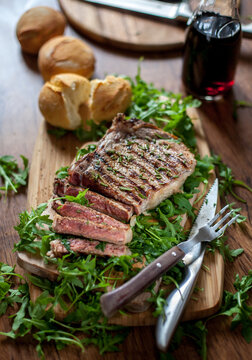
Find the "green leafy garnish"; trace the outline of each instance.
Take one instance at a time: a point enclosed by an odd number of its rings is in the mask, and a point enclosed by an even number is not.
[[[0,186],[0,190],[4,191],[7,196],[8,191],[12,190],[17,193],[17,189],[21,186],[25,186],[27,183],[28,171],[29,173],[28,164],[28,159],[22,155],[20,155],[21,160],[22,158],[23,165],[23,169],[19,168],[19,167],[16,160],[13,156],[7,155],[3,155],[5,156],[0,157],[0,177],[2,178],[4,185]],[[0,195],[1,197],[1,192]]]
[[[163,89],[159,90],[151,83],[151,84],[146,83],[141,77],[140,64],[138,67],[138,72],[134,80],[128,77],[125,78],[130,82],[132,89],[132,102],[126,113],[129,118],[137,118],[147,122],[151,119],[155,120],[156,124],[164,130],[169,132],[177,136],[182,139],[184,143],[192,147],[196,146],[196,141],[193,128],[193,125],[190,118],[186,113],[186,109],[189,107],[197,107],[201,104],[199,100],[194,99],[190,96],[183,98],[181,94],[176,94],[168,92]]]
[[[252,188],[245,184],[243,181],[235,179],[230,168],[222,162],[221,157],[216,155],[213,155],[213,163],[216,167],[218,171],[218,175],[220,179],[219,183],[219,187],[220,195],[222,196],[230,193],[235,198],[239,201],[246,203],[246,200],[237,195],[234,191],[235,186],[244,188],[250,192],[252,193]]]
[[[78,138],[79,141],[83,142],[90,141],[94,141],[98,140],[104,135],[107,130],[106,122],[103,122],[99,124],[96,124],[92,121],[94,120],[89,120],[88,119],[87,124],[90,128],[90,130],[89,131],[84,129],[83,126],[81,126],[77,129],[73,131],[74,135]]]
[[[250,270],[248,274],[244,276],[240,279],[239,275],[237,273],[235,278],[234,287],[236,289],[236,293],[232,293],[224,290],[224,297],[222,306],[217,316],[224,315],[233,317],[231,324],[231,330],[235,329],[236,327],[241,326],[241,332],[243,336],[247,343],[250,343],[252,339],[252,307],[248,305],[247,301],[249,298],[248,292],[252,290],[252,270]]]
[[[27,251],[35,254],[37,250],[41,248],[41,238],[46,235],[50,235],[52,233],[48,227],[52,224],[52,220],[49,219],[49,215],[43,215],[43,213],[47,207],[47,203],[43,203],[38,206],[36,210],[32,209],[31,212],[25,211],[19,214],[19,224],[13,228],[19,233],[20,241],[16,244],[14,244],[14,251]]]
[[[100,242],[99,243],[96,247],[96,249],[98,249],[102,251],[103,253],[105,249],[107,243],[102,241]]]
[[[83,191],[80,191],[77,196],[65,195],[64,198],[65,199],[70,202],[75,202],[81,205],[88,206],[90,206],[88,199],[85,197],[88,190],[88,188]]]
[[[58,139],[62,137],[68,133],[69,131],[65,129],[57,127],[53,128],[52,128],[48,130],[48,133],[55,136]]]
[[[17,289],[12,289],[15,285],[13,278],[18,278],[22,280],[23,278],[22,276],[14,272],[15,268],[4,263],[0,262],[0,316],[1,316],[6,313],[8,306],[12,306],[16,303],[21,303],[22,301],[23,300],[19,297],[22,295],[22,286],[21,286]]]
[[[58,177],[56,178],[62,179],[66,178],[68,176],[68,172],[69,166],[64,166],[66,167],[61,167],[57,170],[55,174]]]
[[[86,147],[79,149],[78,150],[76,156],[76,161],[77,161],[81,158],[88,153],[95,151],[96,147],[96,145],[94,144],[89,144],[87,148]]]
[[[223,257],[224,260],[226,261],[233,262],[236,257],[240,255],[244,252],[244,248],[230,249],[229,244],[226,244],[227,238],[226,236],[223,236],[211,242],[211,246],[208,251],[213,252],[217,249]]]
[[[106,282],[105,277],[98,277],[95,266],[96,261],[89,256],[85,259],[79,260],[73,263],[66,265],[67,255],[64,259],[60,259],[58,268],[59,272],[59,281],[55,282],[31,275],[29,275],[29,281],[44,290],[34,303],[30,299],[28,285],[22,277],[14,272],[14,268],[0,262],[0,316],[6,312],[8,306],[18,302],[21,305],[16,313],[12,317],[12,328],[8,333],[0,332],[0,334],[15,339],[30,333],[38,343],[36,347],[38,354],[41,359],[45,359],[43,349],[44,342],[54,341],[58,351],[68,345],[74,345],[78,347],[83,351],[85,347],[91,344],[95,344],[100,350],[101,354],[110,351],[118,351],[118,345],[124,340],[128,333],[128,329],[121,326],[109,325],[107,321],[102,314],[99,303],[101,292],[90,292],[90,290],[98,287],[93,287],[92,281],[97,278],[99,287],[105,286]],[[66,311],[70,311],[67,317],[62,322],[55,319],[54,307],[58,304]],[[14,284],[11,280],[13,276],[19,276],[23,282],[19,285],[18,289],[13,289]],[[87,336],[81,339],[75,335],[83,333]],[[66,305],[66,298],[71,305]],[[70,309],[75,306],[74,312]]]

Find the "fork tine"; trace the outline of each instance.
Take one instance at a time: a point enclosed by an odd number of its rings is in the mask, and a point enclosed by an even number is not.
[[[224,234],[225,229],[233,223],[234,223],[239,216],[239,214],[238,214],[234,217],[226,224],[219,230],[218,231],[216,234],[217,234],[217,237],[221,235],[223,232]]]
[[[225,212],[225,210],[230,206],[228,205],[227,205],[221,209],[215,216],[215,217],[211,219],[208,223],[208,225],[212,225],[218,218],[219,216]]]
[[[221,224],[232,214],[234,210],[232,210],[226,214],[223,218],[212,227],[214,230],[218,229]]]

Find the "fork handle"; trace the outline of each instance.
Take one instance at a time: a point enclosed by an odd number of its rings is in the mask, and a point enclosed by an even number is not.
[[[186,254],[178,247],[176,246],[171,249],[163,254],[138,273],[138,274],[121,286],[116,289],[101,296],[100,301],[102,310],[105,316],[109,318],[118,310],[140,293],[147,287],[160,277],[183,258]]]

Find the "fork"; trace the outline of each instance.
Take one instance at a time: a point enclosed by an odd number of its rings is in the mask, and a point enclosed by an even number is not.
[[[101,296],[100,302],[103,313],[107,317],[111,317],[115,312],[121,308],[146,288],[159,278],[172,267],[178,263],[189,252],[190,252],[195,245],[202,242],[210,242],[223,234],[226,228],[236,221],[239,215],[232,218],[224,225],[220,228],[221,225],[233,214],[234,210],[232,210],[224,216],[220,218],[230,206],[227,205],[219,211],[216,215],[203,226],[199,230],[192,238],[175,246],[163,254],[142,270],[135,276],[121,286],[112,291]]]
[[[225,215],[226,216],[221,217],[229,207],[230,205],[229,204],[224,207],[210,220],[203,226],[201,227],[194,237],[178,245],[178,247],[186,253],[190,250],[191,250],[193,246],[200,242],[210,242],[215,239],[219,237],[225,232],[226,228],[235,222],[239,216],[239,214],[238,214],[234,217],[231,218],[225,225],[220,228],[221,225],[233,214],[234,210],[235,209],[233,209]],[[215,222],[220,218],[220,219],[216,224]]]

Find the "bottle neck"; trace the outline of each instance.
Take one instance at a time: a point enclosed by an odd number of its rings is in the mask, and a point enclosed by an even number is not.
[[[238,5],[238,1],[236,0],[201,0],[199,5],[197,11],[205,11],[214,12],[224,16],[230,16],[230,17],[239,19]]]

